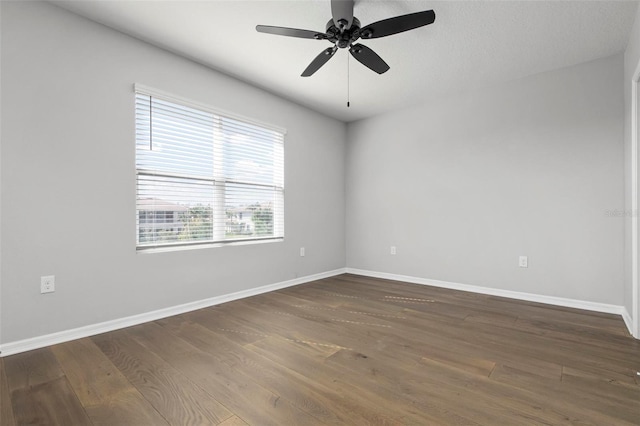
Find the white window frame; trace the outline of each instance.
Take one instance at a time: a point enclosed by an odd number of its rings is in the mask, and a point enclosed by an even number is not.
[[[214,226],[213,241],[195,241],[168,243],[153,245],[140,245],[138,239],[139,234],[138,211],[136,206],[136,252],[141,253],[147,253],[213,247],[220,247],[228,245],[238,245],[277,242],[284,241],[284,199],[282,199],[273,205],[274,229],[274,236],[247,238],[232,240],[225,240],[224,228]],[[141,94],[166,101],[171,102],[229,119],[236,120],[280,133],[285,137],[287,132],[284,128],[216,108],[209,105],[141,84],[134,83],[134,94]],[[226,220],[225,203],[225,181],[223,176],[214,175],[211,179],[215,181],[213,217],[214,222]],[[283,180],[281,190],[277,193],[278,197],[284,198],[285,189],[284,180],[284,145],[283,149]],[[136,199],[138,196],[137,181],[139,172],[136,164],[135,170],[136,188]],[[214,144],[214,150],[220,149],[221,144]],[[283,217],[281,221],[275,220],[277,216]],[[218,172],[214,170],[214,174]]]

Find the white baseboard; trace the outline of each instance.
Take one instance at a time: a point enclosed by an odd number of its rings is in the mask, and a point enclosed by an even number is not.
[[[325,278],[346,273],[346,267],[334,270],[306,276],[290,280],[232,293],[174,306],[140,314],[54,333],[4,344],[0,348],[0,356],[3,357],[44,347],[99,334],[156,320],[248,297]]]
[[[431,286],[484,294],[541,303],[605,313],[621,315],[630,333],[632,324],[631,317],[624,306],[615,305],[550,296],[484,287],[415,277],[388,273],[350,268],[346,268],[347,273],[371,277]]]

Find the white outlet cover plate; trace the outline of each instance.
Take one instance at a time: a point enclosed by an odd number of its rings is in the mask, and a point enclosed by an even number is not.
[[[527,268],[528,266],[528,257],[526,256],[520,256],[519,259],[519,266],[522,268]]]
[[[52,276],[42,276],[41,279],[41,294],[55,292],[55,276],[51,275]]]

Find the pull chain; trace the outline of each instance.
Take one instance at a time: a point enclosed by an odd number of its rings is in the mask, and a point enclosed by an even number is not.
[[[347,101],[347,106],[349,109],[350,105],[350,60],[349,55],[347,55]]]

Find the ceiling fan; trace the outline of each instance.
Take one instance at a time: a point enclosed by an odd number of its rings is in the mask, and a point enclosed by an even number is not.
[[[383,37],[403,32],[433,23],[435,19],[435,14],[433,10],[412,13],[378,21],[361,28],[359,20],[353,16],[354,0],[331,0],[332,19],[328,21],[325,33],[315,31],[274,26],[256,25],[257,32],[284,36],[322,40],[326,40],[334,44],[320,53],[303,72],[300,76],[307,77],[312,75],[331,59],[339,48],[348,48],[351,55],[361,63],[370,69],[380,74],[389,70],[389,65],[371,49],[355,41],[359,39],[370,39]]]

